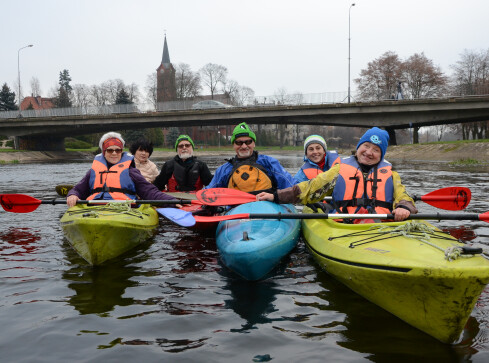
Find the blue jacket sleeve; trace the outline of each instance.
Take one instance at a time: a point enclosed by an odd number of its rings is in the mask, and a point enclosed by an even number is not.
[[[229,177],[229,175],[232,169],[232,165],[228,162],[219,167],[215,172],[214,176],[211,181],[205,188],[205,189],[216,188],[226,188],[227,186],[227,181]]]
[[[295,174],[294,178],[297,180],[298,183],[305,181],[309,180],[308,179],[305,174],[301,167],[301,169]]]

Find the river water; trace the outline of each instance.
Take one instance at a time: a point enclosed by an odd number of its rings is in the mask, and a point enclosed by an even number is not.
[[[92,268],[75,253],[63,236],[58,220],[65,211],[65,205],[41,205],[36,211],[26,214],[0,212],[0,361],[5,362],[110,362],[114,361],[243,362],[314,362],[324,361],[347,362],[374,361],[489,362],[489,286],[482,294],[459,342],[452,345],[443,344],[401,321],[348,289],[321,270],[308,253],[302,240],[287,258],[262,282],[246,282],[237,277],[221,264],[213,235],[191,231],[162,220],[157,235],[145,244],[107,265]],[[472,200],[466,212],[481,213],[488,209],[488,170],[452,168],[446,164],[394,163],[410,193],[420,195],[445,186],[466,186],[472,189]],[[0,193],[21,193],[40,198],[55,198],[55,184],[75,184],[90,167],[90,162],[0,165]],[[489,225],[483,222],[442,221],[433,223],[441,228],[448,228],[470,243],[489,249]],[[300,154],[277,157],[289,171],[294,173],[302,163]],[[222,161],[223,157],[204,157],[213,172]],[[433,207],[418,202],[420,212],[435,212]]]

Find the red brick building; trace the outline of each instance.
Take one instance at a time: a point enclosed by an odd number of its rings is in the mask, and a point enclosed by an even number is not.
[[[50,98],[44,98],[40,96],[28,96],[30,97],[25,97],[22,101],[20,106],[20,110],[35,109],[33,110],[48,109],[53,108],[55,107],[54,103],[54,99]]]

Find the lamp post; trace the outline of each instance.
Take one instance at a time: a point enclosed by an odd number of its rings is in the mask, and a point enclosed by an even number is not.
[[[351,9],[354,5],[355,7],[355,3],[352,3],[349,8],[349,21],[348,25],[349,29],[348,44],[348,103],[350,103],[351,96],[350,79],[350,63],[351,59],[350,54],[350,45],[351,41],[350,30],[350,21]]]
[[[33,45],[31,44],[20,48],[18,51],[18,84],[19,92],[18,96],[19,110],[19,114],[20,114],[21,107],[20,109],[21,102],[21,92],[20,73],[20,52],[21,50],[29,47],[33,47]]]

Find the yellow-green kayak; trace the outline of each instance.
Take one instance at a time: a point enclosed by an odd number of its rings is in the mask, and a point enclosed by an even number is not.
[[[158,224],[158,215],[155,209],[147,204],[143,204],[138,208],[132,208],[123,202],[97,206],[77,205],[68,209],[60,220],[61,225],[67,239],[78,253],[82,257],[90,264],[97,265],[114,258],[137,246],[152,236]]]
[[[483,289],[489,282],[489,261],[480,255],[464,254],[459,248],[465,246],[449,235],[444,233],[425,221],[416,221],[363,224],[350,224],[338,223],[330,219],[307,219],[302,222],[306,244],[315,259],[323,269],[359,294],[415,327],[445,343],[452,343],[458,339]],[[314,213],[307,206],[303,213]]]

